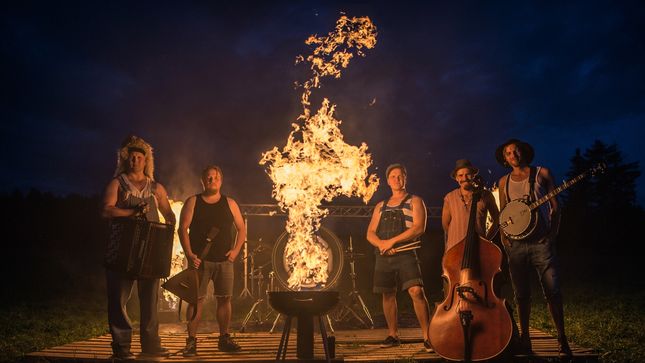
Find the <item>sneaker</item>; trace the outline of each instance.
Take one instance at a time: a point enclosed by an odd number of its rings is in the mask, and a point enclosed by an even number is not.
[[[397,337],[388,336],[381,344],[380,347],[383,348],[387,348],[401,345],[400,339]]]
[[[188,337],[186,340],[186,345],[184,349],[182,351],[182,355],[185,357],[193,357],[197,355],[197,342],[196,337]]]
[[[226,333],[227,334],[220,335],[218,341],[218,348],[220,351],[229,352],[236,352],[241,350],[241,346],[234,342],[230,336],[230,334]]]
[[[434,350],[431,345],[429,341],[430,340],[424,340],[424,342],[423,343],[425,352],[430,353],[434,352]]]
[[[143,349],[141,354],[144,356],[149,357],[160,357],[164,358],[169,356],[171,354],[170,353],[167,348],[160,346],[158,346],[151,349]]]
[[[128,347],[125,347],[115,343],[111,343],[112,348],[113,352],[111,359],[116,360],[134,360],[135,356],[131,353],[129,345]]]
[[[110,359],[113,360],[119,361],[123,361],[134,360],[136,357],[129,351],[121,351],[117,352],[113,352],[113,354]]]

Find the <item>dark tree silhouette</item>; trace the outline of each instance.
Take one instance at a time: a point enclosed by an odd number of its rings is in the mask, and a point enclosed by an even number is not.
[[[645,215],[641,207],[636,204],[636,180],[640,175],[639,162],[624,162],[623,157],[616,144],[609,145],[597,140],[582,154],[579,148],[571,159],[571,165],[567,177],[572,178],[601,162],[606,164],[606,169],[603,173],[584,179],[571,187],[563,195],[563,213],[560,239],[567,254],[578,257],[571,262],[580,265],[575,267],[586,267],[594,271],[605,271],[608,263],[613,266],[626,267],[623,272],[627,272],[632,264],[628,263],[614,264],[615,260],[629,261],[636,256],[631,249],[641,240],[640,227],[645,221]],[[599,269],[604,263],[605,269]]]

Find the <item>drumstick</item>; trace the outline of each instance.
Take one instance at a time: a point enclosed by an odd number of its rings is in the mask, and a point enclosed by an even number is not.
[[[417,242],[413,242],[399,246],[396,249],[406,248],[411,247],[416,245],[420,245],[421,241],[415,241]]]
[[[395,252],[395,253],[408,251],[418,249],[422,247],[419,245],[415,246],[414,246],[403,248],[398,248],[394,250]]]

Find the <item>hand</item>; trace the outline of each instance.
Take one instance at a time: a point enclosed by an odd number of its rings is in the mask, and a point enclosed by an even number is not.
[[[392,248],[389,249],[382,253],[382,255],[386,256],[390,256],[395,254],[397,253],[396,249]]]
[[[379,250],[381,255],[391,255],[395,253],[395,252],[392,248],[394,244],[392,240],[388,239],[389,240],[382,240],[379,246]]]
[[[229,250],[226,254],[227,257],[229,262],[234,262],[238,255],[239,254],[239,250],[233,249],[231,250]]]
[[[200,266],[202,261],[199,258],[196,254],[192,254],[188,256],[188,259],[189,267],[191,267],[195,269],[199,269],[199,265]]]
[[[147,202],[143,202],[139,204],[134,208],[134,216],[141,216],[146,214],[150,211],[150,207]]]

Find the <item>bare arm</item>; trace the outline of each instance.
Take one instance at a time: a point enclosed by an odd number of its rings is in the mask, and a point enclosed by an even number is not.
[[[374,208],[372,216],[368,227],[367,232],[366,238],[370,244],[380,249],[381,245],[383,241],[377,236],[376,232],[380,219],[380,211],[384,202],[379,202]]]
[[[134,209],[126,209],[115,207],[118,199],[118,194],[119,182],[115,177],[107,186],[105,191],[103,200],[102,217],[106,218],[125,217],[130,217],[134,216],[138,211]]]
[[[444,232],[444,243],[447,243],[448,233],[449,227],[451,220],[451,215],[449,207],[449,204],[446,198],[444,198],[444,202],[442,210],[442,225]]]
[[[164,217],[166,223],[174,225],[176,224],[176,217],[174,213],[171,208],[168,198],[166,190],[163,185],[157,182],[156,193],[157,201],[159,205],[159,209],[161,213]]]
[[[235,228],[237,229],[237,236],[235,244],[233,248],[226,253],[229,261],[232,262],[236,259],[244,242],[246,241],[246,231],[244,221],[238,205],[232,198],[227,198],[228,204],[233,216]]]
[[[486,191],[484,194],[486,209],[491,216],[492,222],[490,227],[486,234],[486,239],[490,240],[494,237],[498,230],[499,226],[499,210],[496,203],[495,199],[492,193]]]
[[[503,210],[507,203],[506,198],[505,192],[506,182],[506,176],[505,176],[501,178],[500,179],[498,183],[499,187],[499,191],[500,211]],[[510,242],[503,231],[500,231],[500,237],[503,244],[504,245],[508,247],[510,246]],[[503,222],[505,221],[500,221]],[[499,226],[499,221],[498,224]]]
[[[396,243],[413,240],[422,235],[425,231],[427,218],[426,208],[422,199],[416,196],[411,199],[413,218],[412,226],[408,229],[397,235],[385,241],[381,249],[382,253],[392,248]]]
[[[188,230],[193,218],[194,209],[196,201],[196,196],[190,196],[186,201],[183,206],[181,211],[179,224],[178,231],[179,239],[185,254],[189,262],[195,268],[199,268],[201,261],[196,254],[192,251],[191,246]]]
[[[559,231],[560,219],[560,211],[559,204],[556,196],[549,199],[551,219],[551,229],[549,235],[550,238],[554,239],[557,235]],[[548,193],[555,189],[554,180],[552,175],[549,169],[542,167],[540,170],[540,176],[544,183]]]

